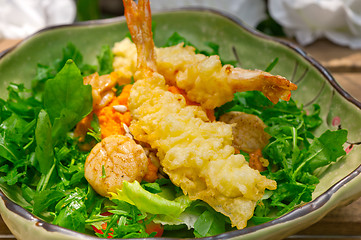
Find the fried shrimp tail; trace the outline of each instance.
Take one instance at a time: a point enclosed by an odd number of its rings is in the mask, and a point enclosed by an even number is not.
[[[262,71],[258,70],[249,70],[238,68],[234,68],[228,65],[228,70],[229,68],[230,73],[228,77],[228,83],[231,87],[234,92],[252,91],[254,90],[261,91],[271,102],[275,104],[281,99],[287,101],[291,98],[291,91],[298,89],[296,85],[285,78],[281,76],[277,75],[273,75],[267,72]]]
[[[277,103],[280,99],[288,101],[291,95],[291,91],[296,90],[297,86],[285,78],[281,76],[258,70],[248,70],[228,65],[223,66],[218,56],[214,55],[209,57],[202,54],[196,54],[194,48],[189,46],[183,46],[183,43],[178,45],[165,48],[158,48],[157,53],[158,57],[157,62],[158,71],[163,74],[168,83],[176,86],[186,91],[189,99],[200,104],[206,109],[213,109],[222,105],[232,100],[234,92],[239,92],[255,90],[263,92],[268,99],[273,103]]]
[[[132,0],[123,0],[124,7],[124,14],[126,18],[127,23],[132,39],[135,44],[137,48],[137,70],[156,72],[157,69],[156,64],[155,45],[154,47],[152,28],[151,16],[150,5],[149,1],[139,0],[138,5]]]
[[[138,50],[138,54],[142,54],[138,60],[141,61],[147,61],[148,68],[155,69],[164,77],[168,85],[175,86],[185,91],[189,100],[199,103],[206,109],[213,109],[222,105],[232,100],[234,92],[239,92],[256,90],[263,92],[268,99],[275,104],[281,99],[287,101],[290,99],[291,91],[296,90],[298,86],[281,76],[258,70],[248,70],[228,65],[223,66],[218,56],[214,55],[209,57],[202,54],[195,54],[195,47],[186,46],[182,43],[175,46],[156,49],[156,66],[154,66],[155,53],[147,47],[153,48],[154,45],[150,38],[150,34],[137,34],[134,38]],[[145,23],[146,29],[141,25],[138,27],[131,26],[130,29],[136,28],[138,31],[149,32],[150,25]],[[146,45],[144,40],[138,40],[137,36],[147,36]],[[136,52],[134,44],[127,44],[126,48],[134,48],[132,51]],[[139,21],[132,20],[130,24],[139,23]],[[149,56],[142,56],[149,53]],[[143,49],[140,53],[138,49]]]

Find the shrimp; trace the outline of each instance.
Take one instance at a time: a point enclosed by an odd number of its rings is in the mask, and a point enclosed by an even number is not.
[[[271,190],[276,188],[276,182],[261,175],[258,170],[251,169],[243,156],[235,153],[235,149],[232,145],[232,126],[222,122],[210,122],[205,111],[202,106],[192,105],[187,105],[183,95],[169,92],[166,80],[157,70],[156,55],[151,30],[151,18],[149,0],[139,0],[137,5],[131,0],[123,0],[125,8],[125,15],[132,38],[137,48],[137,71],[135,75],[135,82],[130,93],[128,106],[132,117],[132,121],[129,128],[132,134],[136,140],[149,144],[151,148],[157,150],[157,156],[164,171],[175,185],[179,186],[182,190],[191,200],[200,199],[206,202],[216,210],[229,217],[233,225],[240,229],[245,227],[248,219],[252,217],[257,201],[262,197],[266,188]]]
[[[123,181],[133,182],[135,180],[139,182],[145,177],[148,171],[149,161],[143,148],[128,137],[121,135],[112,135],[105,138],[92,149],[86,160],[84,168],[86,179],[96,192],[103,196],[109,196],[109,192],[116,193],[116,189],[121,189]]]
[[[156,63],[157,71],[164,76],[167,84],[178,87],[187,92],[187,98],[192,101],[199,103],[206,109],[214,109],[233,99],[233,94],[236,92],[256,90],[262,91],[271,102],[277,103],[279,99],[288,101],[291,95],[291,91],[296,90],[298,86],[281,76],[258,70],[248,70],[228,65],[222,65],[218,55],[208,57],[202,54],[195,54],[195,48],[188,46],[183,46],[183,43],[174,46],[163,48],[157,48],[156,51],[157,58]],[[137,52],[134,50],[128,50],[137,47],[127,40],[124,40],[117,44],[116,59],[125,59],[121,56],[126,55],[129,59],[133,61],[128,52]],[[123,65],[118,67],[114,66],[117,72],[123,72]]]
[[[266,97],[273,103],[277,103],[279,99],[288,101],[291,95],[291,91],[298,89],[296,85],[281,76],[258,70],[248,70],[240,68],[236,68],[228,64],[223,66],[218,56],[215,55],[208,57],[201,54],[196,54],[194,48],[189,46],[183,47],[182,43],[175,46],[157,49],[157,65],[160,73],[166,78],[168,83],[176,86],[186,91],[188,99],[199,103],[206,109],[214,109],[233,99],[233,94],[237,92],[257,90],[263,92]]]

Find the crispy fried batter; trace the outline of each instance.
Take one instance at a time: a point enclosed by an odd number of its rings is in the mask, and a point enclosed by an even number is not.
[[[143,24],[143,20],[150,21],[150,13],[149,0],[138,0],[138,7],[132,0],[124,0],[125,14],[132,37],[138,49],[138,71],[135,75],[136,79],[131,91],[129,101],[129,108],[133,118],[130,129],[135,138],[140,141],[148,143],[151,147],[158,150],[157,154],[164,171],[168,174],[173,183],[181,187],[184,193],[189,195],[190,199],[200,199],[208,203],[216,210],[230,217],[233,225],[240,229],[245,227],[248,219],[252,216],[256,202],[262,197],[265,188],[276,189],[276,182],[268,179],[255,170],[250,168],[242,155],[234,155],[235,151],[232,145],[232,126],[221,122],[210,122],[204,110],[199,106],[187,106],[184,97],[180,94],[174,94],[168,91],[168,86],[163,76],[156,72],[155,56],[153,49],[148,49],[152,44],[150,23]]]
[[[248,70],[227,65],[222,66],[219,56],[214,55],[209,57],[201,54],[196,54],[194,48],[189,46],[184,47],[182,43],[174,46],[163,48],[156,48],[157,57],[156,66],[158,72],[165,77],[167,84],[176,86],[186,91],[189,99],[200,104],[206,109],[214,109],[233,99],[233,94],[236,92],[256,90],[263,92],[268,99],[274,103],[281,99],[288,101],[291,95],[291,91],[297,89],[297,86],[281,76],[272,74],[258,70]],[[126,46],[132,50],[135,46],[126,42]],[[125,54],[119,51],[115,53],[121,56]],[[134,62],[133,57],[127,57]],[[120,48],[118,49],[126,49],[124,47]]]

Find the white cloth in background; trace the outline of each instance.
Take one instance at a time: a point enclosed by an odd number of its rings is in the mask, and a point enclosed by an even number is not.
[[[71,23],[75,20],[76,10],[75,2],[72,0],[0,0],[0,38],[15,39],[19,39],[28,36],[45,27],[55,25]]]
[[[284,29],[287,35],[293,37],[302,45],[307,45],[319,38],[324,37],[337,44],[347,46],[354,49],[361,48],[361,0],[269,0],[268,5],[270,14]]]
[[[201,6],[221,11],[232,14],[233,16],[237,17],[245,22],[250,26],[254,27],[262,20],[266,18],[266,8],[264,0],[152,0],[150,2],[152,11],[171,9],[183,7],[194,7]]]

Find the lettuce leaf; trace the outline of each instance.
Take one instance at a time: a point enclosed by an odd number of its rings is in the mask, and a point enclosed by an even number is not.
[[[140,210],[152,214],[163,214],[172,217],[178,217],[189,205],[191,201],[184,195],[177,198],[172,201],[164,198],[156,194],[151,193],[146,190],[142,188],[139,182],[135,181],[131,183],[124,181],[123,185],[121,190],[118,189],[117,194],[111,193],[111,200],[116,199],[124,201],[136,206]]]

